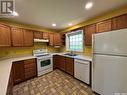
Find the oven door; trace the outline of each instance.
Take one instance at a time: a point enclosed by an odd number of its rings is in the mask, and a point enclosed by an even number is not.
[[[52,62],[52,58],[41,58],[43,59],[38,59],[37,65],[38,69],[38,71],[40,71],[48,69],[53,67]]]

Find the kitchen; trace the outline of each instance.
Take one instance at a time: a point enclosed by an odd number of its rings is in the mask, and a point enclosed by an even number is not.
[[[76,0],[72,1],[64,0],[47,1],[41,0],[36,1],[34,0],[28,1],[24,0],[14,1],[12,0],[15,6],[14,10],[5,14],[1,10],[0,17],[0,82],[0,95],[127,95],[127,87],[126,85],[127,75],[125,74],[126,70],[126,61],[127,63],[126,55],[127,49],[126,45],[127,19],[127,0],[106,0],[108,1],[100,0],[93,0],[89,1],[85,0]]]

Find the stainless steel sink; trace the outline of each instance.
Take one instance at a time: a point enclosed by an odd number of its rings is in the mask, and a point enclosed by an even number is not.
[[[75,54],[67,53],[63,55],[72,56],[78,56]]]

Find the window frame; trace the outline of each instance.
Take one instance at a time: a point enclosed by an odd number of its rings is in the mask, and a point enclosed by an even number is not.
[[[83,29],[79,29],[81,30],[77,30],[67,33],[66,34],[66,50],[69,51],[79,52],[83,52],[84,48],[84,33]],[[83,44],[82,49],[78,50],[71,50],[69,47],[69,36],[68,35],[78,34],[80,31],[82,35],[82,42],[83,40],[82,44],[82,46]]]

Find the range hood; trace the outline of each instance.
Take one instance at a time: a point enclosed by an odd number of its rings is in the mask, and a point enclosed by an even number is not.
[[[49,42],[49,40],[43,39],[34,39],[34,42]]]

